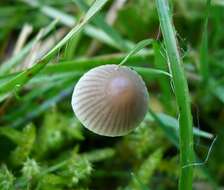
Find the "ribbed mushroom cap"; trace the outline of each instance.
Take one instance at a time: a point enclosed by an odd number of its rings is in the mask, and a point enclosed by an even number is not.
[[[106,136],[120,136],[129,133],[133,128],[137,127],[144,118],[147,111],[148,99],[148,93],[144,82],[138,74],[134,71],[125,66],[111,65],[104,65],[92,69],[83,75],[74,88],[72,99],[72,107],[77,117],[86,128],[98,134]]]

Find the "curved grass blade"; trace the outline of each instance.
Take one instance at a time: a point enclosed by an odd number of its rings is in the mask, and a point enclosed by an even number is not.
[[[69,27],[73,27],[76,23],[78,21],[74,17],[59,10],[49,6],[43,5],[42,7],[37,1],[21,0],[24,2],[28,4],[33,7],[38,7],[42,13],[51,18],[56,19],[54,18],[59,18],[60,22],[65,25]],[[105,43],[108,45],[116,48],[122,50],[122,48],[114,39],[103,30],[95,27],[91,25],[87,24],[84,28],[83,30],[86,35],[98,40],[103,43]],[[134,43],[128,42],[128,45],[130,46]]]
[[[105,64],[117,64],[121,62],[125,57],[127,55],[123,54],[111,54],[113,55],[108,55],[98,56],[90,58],[83,58],[67,61],[63,61],[56,64],[50,64],[45,67],[41,72],[41,74],[45,75],[50,74],[54,74],[78,71],[85,71],[90,69],[93,67],[99,66]],[[131,56],[128,61],[129,66],[130,65],[138,65],[145,62],[150,59],[152,55],[152,51],[149,51],[145,53],[140,53],[136,55]],[[19,73],[7,74],[9,75],[0,76],[0,84],[2,85],[23,72],[17,72]],[[40,75],[36,76],[38,78],[39,76]]]
[[[162,70],[149,68],[139,67],[130,67],[132,68],[137,72],[143,77],[147,78],[148,75],[148,77],[151,76],[159,76],[157,77],[161,76],[165,76],[173,78],[172,77],[170,74],[170,73],[167,72]]]
[[[20,88],[24,85],[35,75],[41,70],[45,67],[45,66],[50,60],[67,41],[71,39],[71,37],[75,36],[89,21],[103,6],[108,0],[97,0],[91,7],[84,17],[82,21],[73,28],[57,45],[51,50],[39,61],[32,67],[29,69],[28,69],[15,77],[5,84],[0,87],[0,95],[8,92],[11,91],[17,86]]]
[[[58,21],[59,20],[54,20],[52,23],[45,28],[43,28],[37,37],[26,45],[20,52],[8,60],[4,62],[0,65],[0,75],[6,74],[12,68],[24,58],[29,52],[33,46],[35,44],[40,40],[43,38],[53,30],[51,29],[54,29]]]
[[[140,41],[127,55],[121,62],[119,65],[123,65],[131,56],[137,53],[141,50],[146,46],[150,44],[152,44],[153,40],[151,39],[145,39],[147,40]]]

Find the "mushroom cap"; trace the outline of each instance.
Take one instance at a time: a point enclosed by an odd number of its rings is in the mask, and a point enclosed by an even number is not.
[[[143,80],[136,72],[125,66],[111,65],[103,65],[90,70],[82,76],[75,86],[72,97],[72,107],[75,114],[84,126],[90,130],[100,135],[107,136],[121,136],[127,134],[141,123],[144,118],[147,111],[148,101],[148,94],[147,89]]]

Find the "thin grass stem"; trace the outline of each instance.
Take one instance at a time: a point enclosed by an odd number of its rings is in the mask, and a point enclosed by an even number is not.
[[[175,35],[175,31],[171,19],[168,3],[166,0],[156,0],[156,5],[158,12],[161,28],[166,48],[168,59],[169,65],[173,78],[173,82],[176,99],[178,105],[179,117],[179,124],[180,128],[179,133],[180,155],[180,171],[179,186],[179,190],[188,190],[192,189],[193,173],[193,166],[188,164],[192,164],[194,160],[193,141],[193,136],[192,119],[190,103],[190,98],[188,86],[187,82],[182,65],[182,61],[179,54],[177,45],[177,41]],[[190,167],[182,167],[188,165]]]

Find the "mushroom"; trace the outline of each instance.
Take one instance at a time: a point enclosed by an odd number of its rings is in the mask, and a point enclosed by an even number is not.
[[[91,131],[104,136],[121,136],[127,134],[139,125],[144,118],[147,111],[148,101],[148,93],[144,82],[140,76],[133,70],[125,66],[111,65],[104,65],[92,69],[83,75],[77,83],[74,89],[72,97],[72,107],[75,114],[82,124]]]

